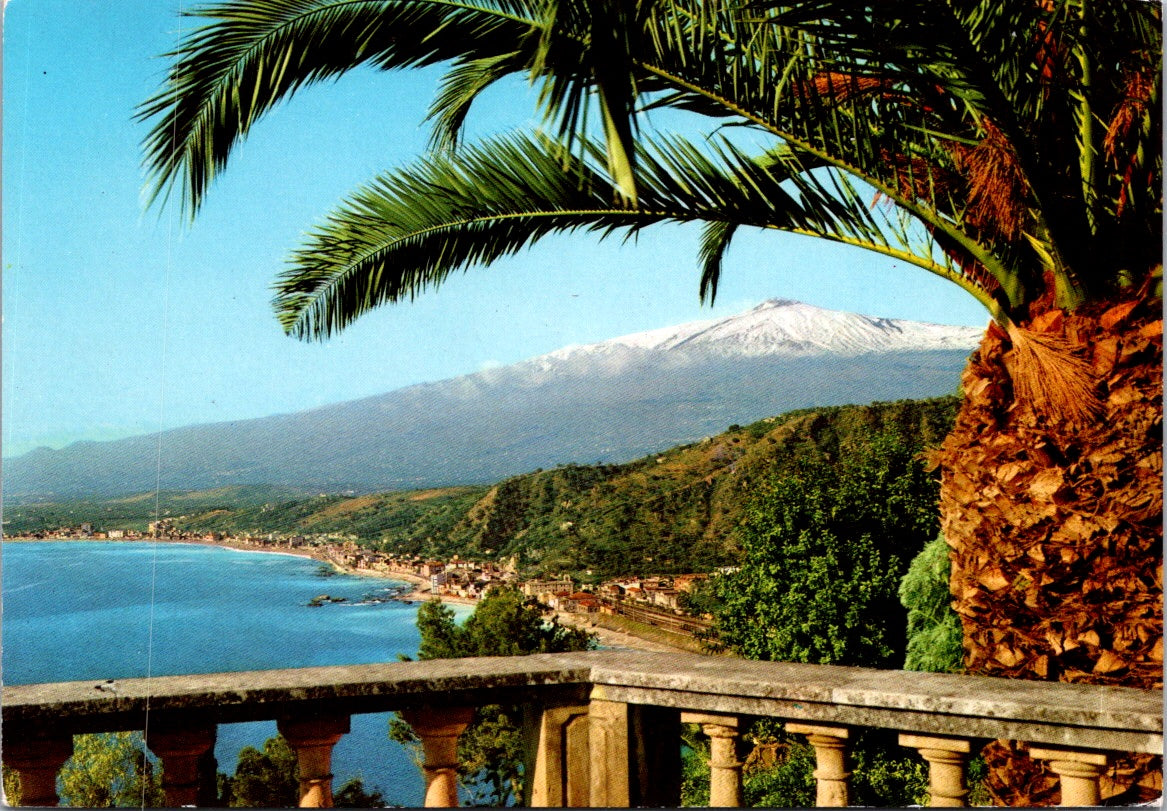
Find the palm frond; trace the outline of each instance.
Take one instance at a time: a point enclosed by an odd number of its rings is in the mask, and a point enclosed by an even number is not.
[[[698,145],[676,137],[647,143],[637,153],[638,208],[629,208],[618,198],[616,181],[608,172],[604,146],[583,139],[583,157],[563,142],[513,135],[445,154],[432,155],[407,168],[383,176],[357,192],[315,229],[278,280],[273,304],[286,331],[301,338],[326,338],[378,305],[409,299],[444,282],[453,272],[490,264],[530,245],[548,234],[583,229],[603,235],[634,231],[666,221],[709,223],[719,242],[706,241],[703,257],[707,272],[701,291],[708,292],[716,281],[713,270],[738,225],[748,225],[819,236],[896,256],[944,276],[956,275],[926,252],[912,253],[892,243],[862,200],[838,195],[789,150],[753,157],[723,141]]]
[[[443,77],[438,94],[431,106],[427,119],[435,124],[430,139],[430,147],[437,150],[452,150],[460,143],[463,126],[474,102],[492,85],[509,75],[524,70],[528,63],[530,55],[522,50],[460,61]]]
[[[589,110],[595,105],[600,117],[606,146],[608,171],[617,182],[617,192],[626,205],[635,206],[637,198],[635,179],[637,112],[641,73],[637,68],[651,47],[645,39],[647,26],[657,5],[657,0],[547,0],[538,50],[531,64],[531,75],[541,83],[539,101],[545,115],[556,122],[559,137],[570,144],[577,134],[587,134]]]
[[[292,267],[278,278],[274,303],[285,330],[300,337],[327,337],[367,311],[383,303],[409,299],[428,288],[441,284],[452,272],[477,264],[487,265],[556,230],[568,230],[588,224],[598,228],[612,227],[617,221],[601,222],[611,207],[608,184],[577,161],[567,173],[562,168],[571,159],[562,147],[516,137],[495,140],[479,147],[466,147],[451,155],[432,155],[409,167],[382,176],[353,195],[310,234],[305,245],[292,256]]]
[[[702,302],[708,301],[711,305],[715,302],[722,271],[723,258],[738,228],[738,224],[730,221],[713,221],[706,224],[703,229],[699,249],[699,258],[702,270],[699,285],[699,296]]]
[[[262,115],[305,84],[333,78],[363,63],[386,69],[421,66],[456,59],[496,58],[514,51],[515,45],[534,26],[518,0],[451,2],[397,2],[393,0],[232,0],[190,11],[190,16],[210,21],[188,33],[171,55],[174,61],[164,86],[138,109],[139,119],[155,121],[144,142],[147,170],[153,179],[152,200],[166,197],[175,183],[181,184],[183,201],[193,217],[214,177],[224,168],[232,149]]]

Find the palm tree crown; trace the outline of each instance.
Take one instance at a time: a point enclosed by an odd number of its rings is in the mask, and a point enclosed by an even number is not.
[[[1157,3],[1078,0],[803,0],[253,0],[232,0],[191,12],[205,22],[179,43],[167,83],[140,111],[155,123],[145,145],[158,196],[178,185],[192,215],[236,143],[267,110],[299,87],[368,63],[388,70],[444,62],[450,66],[431,109],[433,152],[415,165],[386,173],[355,192],[309,235],[276,283],[276,312],[288,333],[307,338],[328,336],[377,305],[412,296],[458,269],[491,262],[552,232],[574,229],[633,230],[662,221],[703,222],[701,295],[715,297],[723,255],[738,226],[748,225],[821,237],[883,253],[949,279],[977,298],[1018,341],[1032,304],[1047,295],[1067,309],[1158,273],[1161,228],[1160,85],[1160,12]],[[466,148],[459,144],[463,124],[476,96],[499,79],[518,72],[535,81],[549,133],[511,136]],[[746,149],[727,138],[643,137],[637,126],[639,111],[665,105],[747,127],[760,134],[761,147]]]
[[[984,675],[1162,686],[1161,9],[1141,0],[232,0],[192,12],[204,22],[178,45],[167,83],[140,110],[154,124],[145,146],[157,198],[177,188],[193,216],[236,143],[267,110],[300,87],[367,63],[389,70],[441,63],[449,66],[430,110],[432,148],[422,160],[377,177],[356,191],[309,233],[276,282],[274,305],[286,332],[302,338],[325,338],[380,304],[407,300],[459,270],[492,263],[553,232],[586,229],[603,236],[669,221],[702,223],[700,295],[715,297],[727,247],[743,225],[809,235],[877,252],[959,284],[995,319],[962,377],[965,395],[955,428],[935,456],[941,471],[940,508],[967,668]],[[544,127],[468,146],[460,143],[464,122],[479,94],[506,76],[526,75],[537,89]],[[716,127],[709,136],[650,133],[643,111],[670,107]],[[1146,762],[1126,772],[1128,785],[1162,769]],[[1024,788],[1000,796],[1026,802],[1038,796]],[[1045,786],[1039,765],[1024,773]]]

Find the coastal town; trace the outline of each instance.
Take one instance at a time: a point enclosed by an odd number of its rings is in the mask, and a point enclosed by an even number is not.
[[[692,615],[684,611],[685,597],[710,575],[703,573],[618,577],[598,583],[580,583],[567,576],[524,578],[512,560],[478,561],[454,556],[447,560],[374,551],[361,547],[354,539],[329,536],[279,535],[236,535],[218,532],[193,532],[177,528],[169,518],[149,523],[146,531],[96,528],[92,521],[51,531],[5,538],[12,541],[33,540],[154,541],[218,546],[238,550],[290,554],[317,560],[343,573],[402,580],[413,587],[399,595],[399,599],[414,601],[434,598],[474,605],[490,588],[500,585],[516,588],[574,623],[599,627],[606,617],[619,616],[636,625],[647,625],[682,637],[693,638],[710,629],[710,617]],[[328,601],[318,599],[313,605]]]

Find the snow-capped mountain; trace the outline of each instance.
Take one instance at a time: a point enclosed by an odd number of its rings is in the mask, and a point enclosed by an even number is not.
[[[792,300],[771,299],[737,315],[719,319],[704,320],[632,334],[589,345],[573,345],[534,359],[547,365],[581,355],[608,354],[623,348],[657,351],[678,351],[690,354],[700,353],[725,357],[804,356],[819,354],[855,355],[885,351],[911,351],[972,350],[984,332],[981,328],[950,326],[868,316],[825,309]]]
[[[964,362],[981,335],[980,329],[925,324],[826,310],[797,302],[773,299],[738,315],[662,328],[588,345],[572,346],[512,365],[293,414],[175,429],[161,435],[163,489],[194,489],[233,484],[278,484],[319,489],[386,490],[496,481],[510,475],[559,464],[626,461],[724,430],[729,423],[747,423],[797,408],[934,396],[955,391]],[[60,450],[41,449],[5,462],[2,481],[7,499],[109,496],[153,489],[159,437],[153,435],[106,442],[81,442]]]

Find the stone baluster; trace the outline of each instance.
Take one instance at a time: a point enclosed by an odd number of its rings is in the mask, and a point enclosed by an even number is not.
[[[806,735],[816,754],[816,768],[813,774],[816,779],[816,807],[845,807],[849,805],[849,794],[846,745],[850,735],[849,729],[841,727],[833,727],[799,723],[786,723],[786,730],[792,733]]]
[[[283,719],[277,720],[277,728],[297,754],[297,769],[300,791],[299,807],[332,807],[332,786],[331,759],[333,746],[350,730],[350,720],[348,715]]]
[[[216,739],[216,727],[212,725],[196,726],[186,728],[155,725],[147,730],[146,741],[149,748],[162,762],[162,785],[168,807],[199,806],[200,786],[200,761],[207,752],[212,750]]]
[[[738,758],[739,719],[732,715],[684,712],[680,715],[682,723],[697,723],[710,739],[710,806],[715,807],[740,807],[742,800],[742,763]]]
[[[1099,780],[1110,764],[1108,753],[1099,751],[1078,750],[1042,745],[1028,747],[1029,756],[1037,760],[1047,761],[1050,768],[1059,777],[1061,792],[1061,806],[1079,807],[1096,806],[1101,804]]]
[[[971,752],[971,744],[968,739],[906,734],[901,734],[898,739],[901,746],[917,749],[929,765],[930,807],[966,807],[968,791],[965,781],[965,768]]]
[[[405,710],[400,713],[421,740],[425,759],[423,767],[426,785],[424,807],[455,807],[459,804],[457,788],[457,743],[459,737],[473,719],[474,709],[470,707],[448,707],[417,710]]]
[[[525,719],[535,725],[531,728],[525,729],[533,749],[533,757],[528,772],[530,779],[526,782],[527,800],[531,807],[587,807],[590,800],[590,760],[588,738],[588,705],[572,705],[531,709]]]
[[[626,703],[597,698],[597,691],[593,690],[588,716],[589,774],[590,780],[589,803],[590,807],[617,807],[626,808],[631,805],[631,778],[629,766],[629,708]]]
[[[50,738],[5,736],[3,744],[3,763],[16,770],[20,776],[21,806],[56,806],[60,801],[55,787],[58,773],[73,752],[73,741],[71,736]]]

